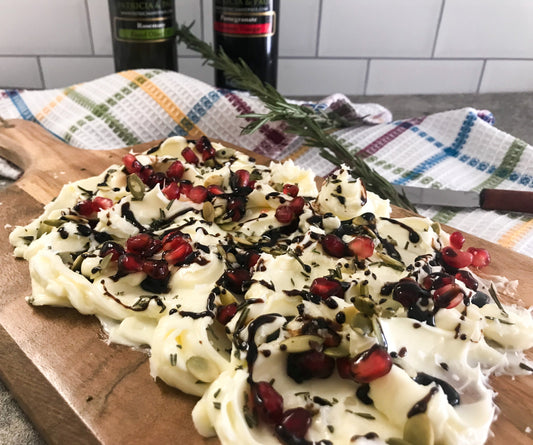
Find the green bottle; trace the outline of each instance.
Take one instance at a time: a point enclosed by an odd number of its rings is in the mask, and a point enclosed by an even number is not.
[[[109,6],[113,46],[113,52],[116,71],[144,68],[157,68],[177,71],[177,53],[175,37],[176,33],[174,0],[109,0]]]

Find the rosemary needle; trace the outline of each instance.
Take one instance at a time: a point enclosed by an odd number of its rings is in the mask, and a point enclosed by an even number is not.
[[[285,131],[302,137],[306,145],[318,148],[321,156],[335,165],[339,166],[343,164],[347,165],[352,176],[361,178],[367,189],[389,200],[393,204],[416,212],[416,209],[404,195],[398,193],[386,179],[365,163],[363,159],[354,154],[338,139],[331,132],[355,123],[346,121],[333,113],[327,113],[315,110],[307,106],[290,103],[270,84],[262,82],[252,71],[241,58],[236,63],[221,49],[217,52],[207,43],[196,37],[191,31],[192,24],[179,26],[177,30],[178,41],[183,43],[190,49],[199,53],[208,65],[223,71],[225,76],[241,89],[247,91],[260,99],[270,112],[262,114],[244,114],[239,117],[254,119],[241,131],[245,134],[254,132],[269,122],[282,121],[286,124]],[[363,117],[356,122],[363,126]]]

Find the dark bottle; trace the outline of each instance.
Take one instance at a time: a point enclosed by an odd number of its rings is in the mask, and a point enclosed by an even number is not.
[[[113,46],[113,51],[116,71],[143,68],[157,68],[177,71],[177,54],[175,37],[176,31],[175,23],[174,0],[109,0],[109,5]]]
[[[229,57],[234,60],[243,59],[256,75],[262,80],[276,87],[277,81],[277,70],[279,23],[279,0],[214,0],[213,4],[214,40],[216,50],[222,47]],[[217,87],[228,88],[235,88],[236,86],[226,79],[222,71],[215,69],[215,83]]]

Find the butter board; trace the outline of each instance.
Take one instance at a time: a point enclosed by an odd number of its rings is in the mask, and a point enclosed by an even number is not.
[[[79,314],[73,309],[45,307],[32,308],[23,298],[32,292],[27,262],[15,259],[8,241],[9,226],[24,225],[41,214],[43,205],[55,197],[64,183],[99,174],[111,164],[118,163],[127,151],[141,152],[157,144],[152,142],[118,150],[100,151],[77,149],[58,140],[37,124],[20,120],[12,120],[7,127],[0,127],[0,154],[24,169],[24,175],[8,188],[0,191],[0,255],[2,268],[0,286],[0,376],[45,439],[52,444],[77,443],[115,444],[178,443],[185,440],[190,444],[216,444],[218,440],[202,438],[195,429],[190,415],[196,399],[150,377],[148,355],[124,346],[107,344],[97,318]],[[491,385],[498,394],[496,402],[501,411],[492,428],[494,435],[487,444],[496,445],[505,439],[520,444],[533,443],[533,433],[528,433],[527,427],[533,427],[533,377],[504,377],[491,378]],[[465,233],[467,244],[489,249],[493,262],[484,272],[520,280],[518,293],[526,306],[533,305],[533,259]],[[268,162],[268,158],[253,153],[258,162]],[[407,215],[406,211],[395,209],[394,216]]]

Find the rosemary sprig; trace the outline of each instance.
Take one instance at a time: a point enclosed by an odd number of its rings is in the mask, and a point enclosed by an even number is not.
[[[222,70],[227,78],[240,88],[249,92],[260,99],[270,112],[263,114],[246,114],[239,117],[255,119],[243,129],[243,134],[250,134],[269,122],[276,121],[284,121],[286,125],[285,131],[302,137],[306,145],[318,148],[321,156],[335,165],[345,164],[349,167],[351,175],[362,179],[367,189],[385,198],[389,199],[392,204],[415,211],[416,209],[403,194],[399,194],[387,180],[366,164],[362,158],[352,154],[346,146],[330,132],[336,129],[346,127],[348,123],[333,113],[327,114],[304,105],[290,103],[270,84],[262,82],[251,70],[242,59],[234,63],[222,49],[217,52],[208,44],[195,36],[191,31],[192,25],[180,25],[177,31],[178,41],[184,43],[190,49],[197,52],[204,58],[206,63],[216,69]]]

